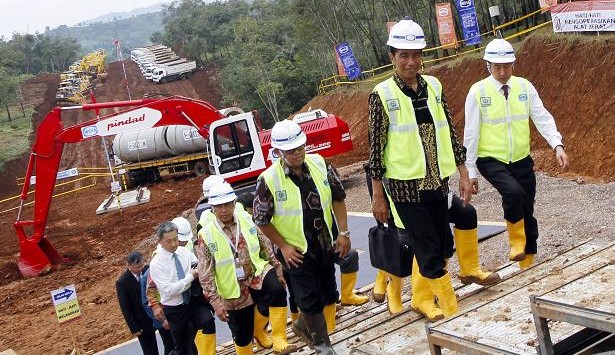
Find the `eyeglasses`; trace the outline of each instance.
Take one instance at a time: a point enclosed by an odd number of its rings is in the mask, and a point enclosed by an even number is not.
[[[305,144],[304,144],[300,146],[292,149],[286,150],[281,150],[281,152],[285,155],[290,155],[299,152],[299,153],[305,151]]]

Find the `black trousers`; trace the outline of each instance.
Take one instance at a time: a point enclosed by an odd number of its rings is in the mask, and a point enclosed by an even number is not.
[[[194,300],[188,305],[168,306],[164,304],[163,309],[164,313],[170,326],[170,330],[174,343],[174,355],[197,355],[197,350],[194,341],[197,331],[201,331],[206,334],[215,334],[215,325],[211,307],[208,303],[195,301]]]
[[[347,255],[342,258],[339,257],[339,253],[334,253],[334,263],[340,265],[340,271],[342,274],[347,273],[351,273],[358,272],[359,268],[359,258],[358,253],[356,249],[352,248],[349,251]],[[290,281],[290,277],[289,273],[282,256],[281,255],[276,257],[283,259],[280,261],[284,264],[283,273],[284,277],[286,281],[288,287],[289,299],[289,307],[292,313],[297,313],[298,309],[297,305],[295,301],[294,291],[292,285]]]
[[[506,164],[492,158],[477,158],[477,167],[481,174],[500,194],[502,198],[502,205],[504,212],[504,218],[511,223],[516,223],[523,219],[525,228],[526,240],[525,254],[537,254],[538,226],[537,221],[534,216],[534,206],[536,190],[536,178],[533,169],[534,163],[531,157],[529,156],[517,162]]]
[[[448,204],[446,196],[431,201],[423,202],[393,203],[404,226],[404,229],[398,228],[398,233],[408,233],[410,244],[417,260],[420,272],[424,277],[432,279],[439,278],[446,274],[444,268],[446,259],[452,256],[453,246],[453,239],[451,234],[449,225]]]
[[[174,349],[174,344],[171,332],[168,330],[163,328],[159,328],[158,331],[162,340],[164,348],[164,355],[169,355]]]
[[[254,309],[255,305],[254,304],[238,310],[231,310],[227,311],[228,315],[228,325],[232,335],[235,344],[241,347],[248,345],[252,342],[254,326]]]
[[[291,288],[294,295],[294,299],[300,311],[307,314],[316,314],[321,313],[326,305],[336,303],[339,297],[335,277],[334,258],[335,258],[333,250],[327,252],[320,250],[314,252],[310,250],[311,244],[304,256],[303,263],[298,267],[294,267],[288,268],[288,274],[290,277],[289,292]]]
[[[262,286],[260,290],[249,289],[252,298],[261,314],[265,316],[269,316],[269,307],[287,307],[287,295],[286,290],[278,280],[274,269],[270,269],[263,280]]]
[[[471,230],[477,228],[477,216],[476,209],[472,205],[468,204],[465,206],[463,206],[463,200],[455,194],[452,200],[452,205],[449,209],[449,223],[453,223],[456,229],[463,230]]]
[[[253,337],[254,319],[254,306],[258,307],[260,313],[265,316],[269,316],[269,307],[286,307],[286,290],[278,280],[274,268],[268,271],[263,280],[262,286],[260,290],[248,289],[255,304],[236,310],[228,310],[229,317],[228,324],[233,337],[234,343],[239,346],[245,346],[251,343]]]
[[[155,334],[155,328],[152,326],[148,327],[143,327],[141,335],[137,337],[144,355],[158,355],[158,351],[157,342]]]

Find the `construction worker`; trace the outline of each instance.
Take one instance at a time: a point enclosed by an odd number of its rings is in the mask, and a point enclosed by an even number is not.
[[[178,235],[179,245],[185,247],[189,250],[194,253],[194,249],[192,228],[190,222],[186,218],[182,217],[177,217],[170,221],[177,226],[178,230]]]
[[[286,291],[281,267],[275,258],[268,240],[258,235],[258,230],[247,212],[235,208],[236,196],[232,187],[226,182],[211,187],[209,201],[215,218],[199,231],[199,244],[197,251],[199,262],[199,278],[205,295],[213,307],[218,318],[229,323],[238,355],[253,354],[252,343],[255,322],[253,317],[260,314],[269,316],[272,329],[270,344],[261,344],[273,348],[274,352],[280,354],[287,354],[297,350],[296,346],[287,342],[286,326],[287,312]]]
[[[503,39],[494,39],[486,47],[484,56],[490,76],[474,84],[468,93],[465,104],[465,121],[464,144],[467,149],[467,164],[474,194],[479,191],[476,169],[500,194],[509,236],[510,250],[509,257],[510,261],[518,261],[522,269],[529,267],[533,262],[537,249],[538,228],[534,213],[534,206],[536,187],[536,180],[533,168],[534,164],[530,154],[530,118],[540,133],[554,150],[557,162],[564,169],[568,167],[569,160],[562,143],[562,136],[558,131],[553,117],[544,107],[534,86],[526,79],[512,75],[515,58],[514,50],[511,44]]]
[[[482,270],[478,255],[478,241],[477,216],[475,208],[470,204],[464,205],[462,200],[457,196],[449,193],[449,223],[454,223],[453,234],[460,268],[458,276],[463,285],[473,283],[485,286],[494,284],[500,281],[500,277],[497,273]],[[384,302],[385,294],[388,300],[388,306],[391,314],[399,313],[402,309],[401,292],[401,278],[387,273],[379,269],[372,293],[374,301],[380,303]],[[418,313],[424,315],[428,321],[434,321],[444,318],[441,309],[432,306],[432,302],[427,302],[423,297],[433,297],[431,293],[427,292],[427,287],[421,287],[420,282],[424,279],[412,277],[411,282],[413,291],[411,301],[411,308]],[[419,273],[416,258],[413,258],[412,275]],[[453,253],[453,249],[445,251],[446,259],[450,258]]]
[[[205,300],[202,291],[194,292],[193,282],[198,273],[196,266],[197,259],[194,254],[184,247],[179,246],[177,226],[169,220],[160,224],[156,232],[160,246],[150,264],[150,276],[155,284],[160,295],[160,302],[151,305],[157,319],[161,319],[159,312],[163,311],[170,328],[175,344],[174,354],[203,355],[215,355],[216,344],[215,325],[210,304]],[[195,344],[195,337],[200,330],[204,335],[202,343]]]
[[[306,135],[297,123],[289,120],[283,120],[275,124],[271,132],[271,142],[275,155],[279,157],[257,180],[253,219],[262,232],[279,248],[289,269],[291,284],[295,294],[295,300],[301,312],[297,320],[293,322],[293,331],[319,354],[335,354],[328,335],[326,322],[323,310],[327,307],[333,307],[333,313],[338,296],[335,280],[334,257],[336,250],[341,258],[345,257],[351,247],[350,236],[348,229],[344,190],[336,170],[318,154],[305,154]],[[334,239],[334,220],[337,224],[338,236]]]
[[[373,189],[372,211],[375,218],[385,224],[389,218],[389,208],[385,199],[389,197],[394,223],[400,233],[408,233],[419,271],[413,275],[413,294],[426,293],[419,299],[426,304],[416,308],[423,309],[439,308],[446,318],[457,312],[457,303],[450,276],[445,267],[447,251],[453,249],[449,231],[447,197],[449,192],[448,179],[458,169],[460,177],[460,194],[465,204],[471,200],[471,185],[465,165],[465,152],[458,140],[440,83],[436,77],[418,74],[422,64],[422,50],[426,45],[423,29],[408,17],[391,27],[387,43],[390,49],[389,57],[395,68],[395,75],[376,86],[369,98],[370,173]],[[438,300],[438,307],[434,303],[434,294]]]
[[[355,287],[358,275],[359,263],[359,258],[357,250],[352,247],[344,258],[339,258],[339,254],[336,252],[334,262],[340,266],[341,282],[342,287],[341,290],[340,303],[344,306],[353,305],[355,306],[364,304],[369,301],[369,297],[355,294]],[[289,307],[291,311],[291,318],[293,321],[297,319],[299,315],[297,306],[294,297],[294,292],[290,280],[290,276],[288,272],[288,268],[284,262],[284,258],[278,248],[274,246],[274,250],[277,258],[282,264],[283,270],[289,293]],[[335,319],[336,307],[330,306],[326,306],[324,310],[327,327],[329,333],[334,332],[336,323]],[[244,193],[238,197],[238,201],[248,213],[252,215],[254,198],[254,193]]]

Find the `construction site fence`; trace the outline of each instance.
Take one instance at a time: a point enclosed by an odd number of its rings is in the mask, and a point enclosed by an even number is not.
[[[380,82],[392,75],[394,69],[392,64],[388,64],[380,67],[370,69],[362,72],[360,79],[352,81],[348,80],[347,76],[336,74],[321,80],[318,88],[319,94],[323,95],[336,89],[353,87],[358,85],[374,83]],[[460,40],[455,43],[423,49],[423,57],[429,57],[432,52],[434,54],[432,58],[423,60],[423,69],[428,65],[434,65],[440,62],[462,57],[469,54],[478,52],[483,50],[485,46],[479,46],[476,48],[464,48],[463,45],[468,40]],[[531,13],[495,27],[490,31],[480,34],[479,37],[484,38],[493,36],[507,28],[527,19],[541,14],[544,11],[540,9]],[[530,27],[502,38],[509,40],[525,35],[536,30],[552,23],[553,22],[549,20],[532,27]],[[453,51],[454,53],[440,57],[437,57],[437,50]]]
[[[90,167],[91,168],[83,167],[78,168],[79,175],[62,181],[58,180],[55,185],[53,198],[74,193],[88,189],[97,185],[99,176],[105,178],[112,175],[108,170],[108,168]],[[19,209],[21,195],[18,195],[0,200],[0,215],[2,215]],[[23,186],[25,179],[22,177],[16,179],[18,186]],[[33,185],[34,188],[29,190],[27,194],[29,198],[35,191],[36,185]],[[24,203],[23,206],[27,206],[31,205],[35,202],[33,200]]]

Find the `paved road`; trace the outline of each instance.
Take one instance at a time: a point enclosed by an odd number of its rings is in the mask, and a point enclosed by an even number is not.
[[[374,281],[377,271],[371,266],[368,251],[368,231],[375,223],[371,214],[359,213],[349,213],[349,220],[348,222],[351,233],[353,247],[359,251],[360,261],[360,270],[356,288],[360,288],[370,284]],[[98,353],[98,355],[130,355],[141,354],[140,348],[136,338],[132,340],[118,345]],[[506,229],[503,225],[488,223],[479,223],[479,239],[484,239],[500,233]],[[219,344],[232,340],[227,324],[216,319],[217,340]],[[339,268],[336,268],[336,272],[339,280]],[[159,337],[159,349],[163,348]]]

